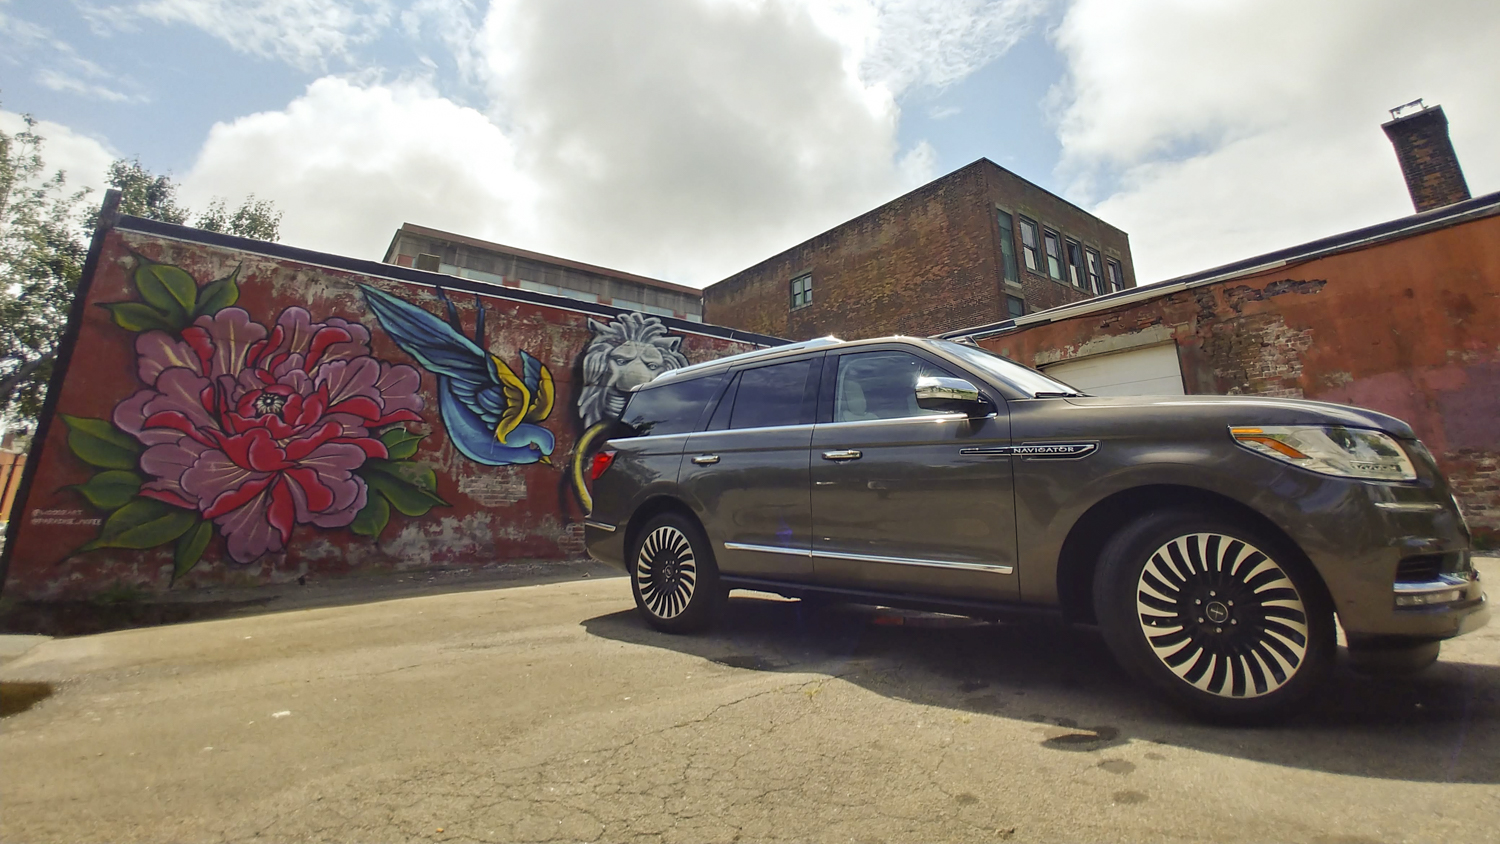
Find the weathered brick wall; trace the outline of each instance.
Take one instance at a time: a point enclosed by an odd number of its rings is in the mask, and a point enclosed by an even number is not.
[[[1025,271],[1017,226],[1015,247],[1021,274],[1020,285],[1008,285],[1003,278],[996,208],[1026,215],[1121,262],[1127,284],[1135,285],[1126,234],[1059,198],[982,159],[704,290],[705,321],[796,340],[831,334],[850,339],[896,334],[927,335],[1007,318],[1005,294],[1023,296],[1030,312],[1086,298],[1092,295],[1065,282]],[[814,282],[813,304],[791,311],[789,282],[810,271]]]
[[[1419,213],[1469,199],[1470,194],[1450,138],[1447,119],[1441,107],[1435,106],[1385,124],[1383,128],[1393,145],[1415,208]]]
[[[1500,540],[1500,298],[1500,216],[1493,216],[1241,278],[1181,291],[1104,311],[1031,327],[985,339],[981,344],[1030,366],[1168,341],[1176,343],[1186,391],[1196,394],[1247,394],[1297,397],[1369,407],[1408,421],[1438,458],[1482,541]]]

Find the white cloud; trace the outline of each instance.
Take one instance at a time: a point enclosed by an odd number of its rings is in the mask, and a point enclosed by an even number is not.
[[[236,199],[252,192],[283,210],[282,239],[290,244],[378,261],[396,228],[406,220],[488,239],[530,238],[535,187],[515,166],[515,146],[484,114],[452,103],[419,84],[363,85],[329,76],[318,80],[284,110],[254,114],[213,128],[193,169],[182,180],[183,197],[193,207],[203,207],[214,195]]]
[[[40,119],[33,131],[44,139],[41,155],[47,167],[46,173],[49,177],[58,170],[64,171],[69,189],[90,188],[94,191],[88,202],[95,205],[101,201],[108,167],[118,157],[114,151],[96,139],[78,133],[63,125]],[[19,114],[0,109],[0,131],[13,135],[25,129],[24,118]]]
[[[47,27],[0,12],[0,42],[9,47],[3,55],[10,63],[34,69],[36,82],[52,91],[75,94],[111,102],[145,102],[147,98],[139,94],[126,94],[105,83],[123,83],[125,87],[136,88],[135,84],[127,79],[117,79],[96,63],[84,57],[68,42],[54,35]],[[0,0],[1,8],[9,0]]]
[[[37,79],[40,84],[53,91],[78,94],[111,102],[127,102],[141,99],[114,90],[106,86],[87,82],[65,73],[58,71],[47,69],[38,72]]]
[[[194,26],[223,41],[242,53],[280,60],[304,70],[315,70],[325,67],[330,59],[352,60],[352,48],[374,39],[392,20],[391,0],[138,0],[134,2],[91,10],[90,17],[97,25],[105,22],[118,27],[130,27],[137,19]]]
[[[1075,0],[1054,36],[1069,65],[1069,79],[1055,93],[1063,155],[1060,172],[1072,180],[1070,195],[1095,204],[1099,215],[1130,232],[1139,279],[1159,280],[1412,212],[1392,149],[1380,129],[1389,108],[1417,97],[1445,105],[1459,158],[1475,194],[1500,187],[1500,157],[1492,140],[1500,130],[1500,64],[1493,47],[1500,38],[1500,6],[1455,1],[1424,3],[1419,14],[1397,0],[1340,0],[1313,4],[1291,1],[1201,3],[1178,0]]]

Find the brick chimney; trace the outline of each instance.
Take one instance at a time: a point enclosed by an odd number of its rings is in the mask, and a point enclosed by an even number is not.
[[[1420,99],[1390,110],[1393,119],[1381,126],[1393,145],[1416,211],[1421,212],[1466,200],[1471,196],[1449,137],[1448,122],[1441,106],[1426,107]]]

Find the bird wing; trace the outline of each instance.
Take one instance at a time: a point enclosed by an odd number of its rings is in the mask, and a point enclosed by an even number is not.
[[[538,423],[549,417],[555,402],[555,386],[550,370],[536,358],[524,350],[520,350],[523,366],[523,380],[531,395],[532,405],[525,417],[525,422]]]
[[[368,305],[392,340],[425,368],[434,373],[474,385],[476,389],[495,383],[490,371],[486,353],[440,318],[404,300],[367,285],[359,285]]]
[[[503,397],[505,404],[495,425],[495,439],[502,441],[526,418],[532,402],[532,395],[526,384],[498,356],[490,355],[494,374],[498,382],[502,396],[494,396],[492,390],[488,400],[493,403],[494,399]]]

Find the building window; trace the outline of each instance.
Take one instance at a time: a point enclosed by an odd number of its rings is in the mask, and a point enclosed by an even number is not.
[[[1005,281],[1012,283],[1019,283],[1018,266],[1015,250],[1015,242],[1012,217],[1009,213],[1000,210],[998,214],[1000,234],[1000,249],[1002,254],[1004,277]]]
[[[1021,216],[1019,220],[1021,228],[1023,257],[1027,269],[1034,272],[1041,272],[1040,266],[1039,249],[1040,241],[1037,224]]]
[[[1025,304],[1022,298],[1010,295],[1006,296],[1008,313],[1011,318],[1019,317],[1025,314]]]
[[[1048,230],[1044,230],[1044,245],[1046,256],[1048,276],[1059,281],[1063,279],[1062,267],[1061,240],[1058,234]]]
[[[1117,291],[1124,290],[1125,286],[1121,264],[1114,260],[1107,261],[1107,267],[1109,282],[1112,290]]]
[[[790,284],[791,299],[790,306],[792,311],[812,304],[812,275],[808,273],[793,279]]]
[[[1087,274],[1088,288],[1097,294],[1107,293],[1102,281],[1102,271],[1100,255],[1097,251],[1090,248],[1087,252]]]
[[[1085,287],[1083,251],[1081,246],[1077,241],[1067,240],[1066,245],[1068,279],[1073,286],[1081,288]]]

